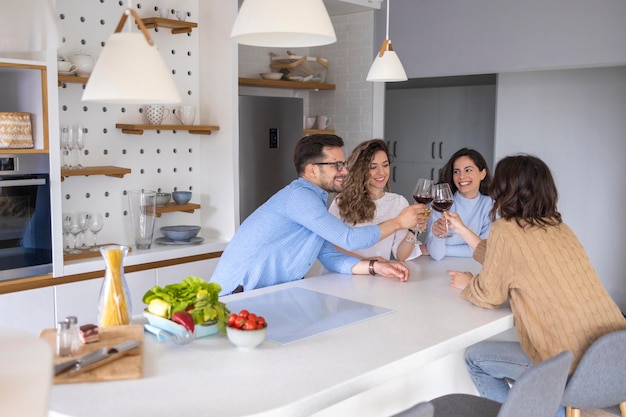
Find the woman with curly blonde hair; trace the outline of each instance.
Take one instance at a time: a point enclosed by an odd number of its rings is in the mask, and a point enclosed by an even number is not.
[[[385,141],[378,139],[373,139],[360,144],[354,149],[347,162],[349,171],[344,181],[343,191],[334,199],[328,211],[351,226],[363,226],[377,224],[395,217],[410,203],[403,196],[389,192],[390,159]],[[400,230],[367,249],[351,252],[352,255],[365,259],[372,259],[389,260],[392,254],[397,260],[402,261],[413,259],[419,256],[422,252],[418,241],[414,244],[415,234],[414,230]],[[417,225],[420,229],[424,229],[426,219],[422,219],[423,224]]]

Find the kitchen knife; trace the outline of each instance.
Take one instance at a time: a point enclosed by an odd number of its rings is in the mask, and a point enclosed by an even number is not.
[[[108,348],[102,348],[95,351],[77,358],[54,365],[54,375],[56,376],[66,371],[82,362],[92,361],[96,358],[102,358],[107,354]]]
[[[134,349],[140,346],[139,342],[135,340],[129,340],[114,346],[100,349],[77,359],[73,361],[69,361],[55,366],[55,375],[67,371],[65,376],[70,377],[93,369],[111,362],[125,355]],[[57,374],[57,366],[59,370]]]

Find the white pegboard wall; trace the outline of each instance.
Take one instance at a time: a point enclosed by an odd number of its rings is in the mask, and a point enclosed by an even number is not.
[[[105,226],[98,236],[98,242],[132,243],[128,225],[126,190],[149,189],[166,192],[177,190],[201,190],[198,165],[203,162],[199,150],[200,140],[211,140],[212,136],[190,134],[186,131],[145,131],[143,135],[126,135],[115,127],[116,123],[146,123],[142,106],[81,103],[83,85],[69,83],[59,87],[59,124],[80,124],[85,128],[87,141],[79,162],[85,166],[109,165],[130,168],[133,172],[120,179],[106,176],[67,177],[62,184],[62,203],[64,212],[87,211],[99,211],[105,215]],[[85,53],[97,58],[108,38],[114,31],[129,2],[116,0],[56,0],[56,6],[59,28],[64,38],[58,54],[71,60],[73,54]],[[198,106],[199,66],[198,27],[188,34],[173,34],[166,28],[149,29],[150,35],[155,42],[171,72],[182,98],[182,104]],[[188,11],[187,21],[197,21],[198,0],[132,1],[132,6],[142,18],[156,16],[158,7]],[[167,213],[158,218],[156,227],[175,224],[201,224],[201,212],[192,213]],[[163,124],[178,124],[171,112],[175,105],[167,106],[170,112]],[[58,135],[51,134],[51,146],[59,146]],[[195,124],[201,124],[201,110],[197,108]],[[191,202],[200,202],[200,195],[194,195]],[[130,17],[123,30],[128,32]],[[133,21],[132,31],[138,30]]]

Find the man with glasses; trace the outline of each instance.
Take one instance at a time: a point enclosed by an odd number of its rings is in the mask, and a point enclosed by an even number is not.
[[[224,251],[211,280],[221,285],[222,289],[221,295],[273,285],[303,278],[317,257],[328,270],[346,274],[372,274],[407,281],[409,273],[408,268],[399,262],[371,260],[362,260],[345,254],[336,249],[335,245],[350,250],[369,247],[398,230],[414,227],[423,216],[425,206],[421,204],[409,205],[395,218],[374,226],[351,227],[327,212],[328,193],[343,191],[343,182],[348,171],[343,150],[344,142],[339,136],[322,134],[306,136],[297,143],[294,150],[294,164],[299,178],[275,194],[249,216],[241,225]]]

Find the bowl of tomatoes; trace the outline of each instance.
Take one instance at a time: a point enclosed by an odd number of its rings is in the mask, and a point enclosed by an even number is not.
[[[267,332],[267,323],[263,317],[250,312],[244,309],[237,313],[232,313],[229,317],[226,329],[227,336],[231,343],[243,350],[250,350],[255,348],[265,340]]]

